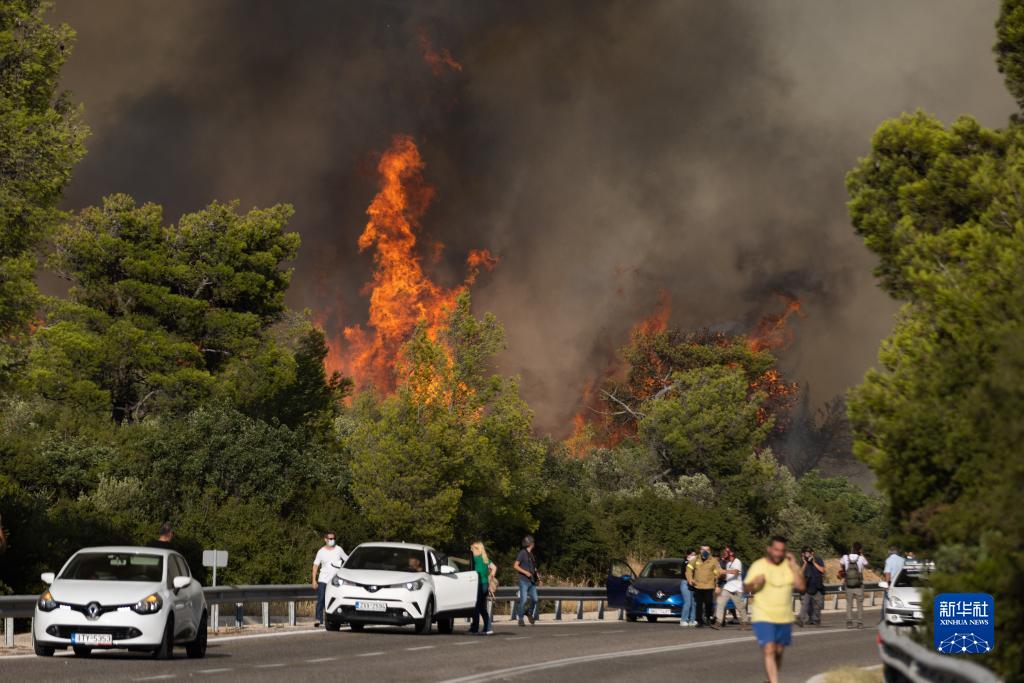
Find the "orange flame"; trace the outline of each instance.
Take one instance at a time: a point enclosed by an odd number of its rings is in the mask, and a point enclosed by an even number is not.
[[[447,48],[443,48],[439,51],[434,50],[425,29],[421,26],[418,30],[419,41],[424,60],[430,68],[434,76],[441,76],[446,68],[456,72],[461,72],[463,68],[461,64],[455,59]]]
[[[750,350],[756,352],[787,348],[792,342],[795,334],[787,326],[788,319],[794,314],[801,318],[806,317],[801,308],[801,302],[795,297],[780,293],[775,294],[785,305],[784,311],[778,314],[773,314],[762,317],[754,331],[748,336],[747,345]]]
[[[425,321],[432,339],[443,325],[458,296],[475,281],[481,269],[491,270],[498,260],[486,250],[472,250],[467,259],[467,274],[462,284],[450,289],[437,285],[425,274],[417,247],[419,223],[435,192],[423,179],[422,172],[425,165],[412,137],[401,135],[393,138],[391,146],[381,157],[378,166],[380,188],[367,210],[369,220],[358,241],[360,252],[373,247],[375,268],[373,276],[363,289],[370,294],[368,328],[357,325],[343,329],[344,345],[336,335],[328,341],[330,351],[326,363],[328,370],[336,370],[352,377],[358,389],[372,384],[382,391],[391,392],[395,386],[395,368],[401,348],[420,320]]]

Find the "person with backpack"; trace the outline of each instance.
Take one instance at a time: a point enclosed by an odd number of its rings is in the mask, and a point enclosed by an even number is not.
[[[482,540],[476,540],[470,546],[473,568],[478,575],[479,582],[478,587],[477,599],[469,633],[474,634],[493,635],[492,620],[489,605],[489,598],[493,596],[492,582],[495,582],[496,566],[489,558]],[[483,631],[479,630],[481,617],[483,621]]]
[[[524,617],[529,619],[531,625],[535,623],[538,604],[537,586],[539,582],[539,575],[537,569],[537,562],[533,552],[535,547],[535,541],[533,535],[526,535],[523,539],[520,551],[513,565],[513,569],[519,574],[519,611],[518,622],[519,626],[525,626]]]
[[[846,595],[846,628],[863,628],[864,579],[863,575],[864,571],[868,566],[868,562],[862,552],[862,544],[857,542],[852,545],[852,552],[843,556],[840,561],[841,568],[839,576],[842,581]],[[855,601],[857,605],[857,620],[853,620],[853,605]]]

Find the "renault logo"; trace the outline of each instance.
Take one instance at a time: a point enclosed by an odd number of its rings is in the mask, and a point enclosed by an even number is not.
[[[92,602],[87,605],[86,611],[88,618],[95,620],[100,616],[101,612],[101,606],[96,602]]]
[[[666,595],[663,591],[659,590],[656,594],[656,597],[660,600],[661,600],[665,599]]]

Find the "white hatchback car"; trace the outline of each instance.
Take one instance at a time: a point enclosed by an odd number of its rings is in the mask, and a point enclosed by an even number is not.
[[[883,581],[879,582],[879,586],[886,589],[882,612],[883,621],[892,625],[914,625],[922,623],[924,618],[922,603],[922,588],[927,587],[930,573],[934,570],[934,564],[930,562],[925,563],[908,561],[893,579],[891,585]]]
[[[478,593],[479,577],[470,566],[463,572],[434,549],[423,545],[403,543],[366,543],[357,546],[335,575],[326,590],[325,623],[327,629],[336,631],[346,622],[353,631],[361,631],[366,624],[402,625],[414,624],[418,633],[427,634],[436,620],[440,633],[452,633],[456,617],[472,617]]]
[[[184,645],[190,658],[205,657],[207,642],[207,608],[201,584],[192,577],[185,559],[173,550],[143,547],[110,546],[81,549],[71,557],[56,576],[50,572],[42,574],[43,581],[50,584],[37,601],[32,626],[32,634],[35,653],[40,656],[51,656],[57,648],[63,650],[71,646],[77,656],[87,656],[96,648],[119,648],[152,652],[157,658],[170,658],[174,645]]]

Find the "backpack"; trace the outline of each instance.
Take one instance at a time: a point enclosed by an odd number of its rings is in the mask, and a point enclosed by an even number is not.
[[[845,586],[848,588],[859,588],[863,586],[863,578],[859,563],[860,555],[847,555],[847,566],[845,572]]]

